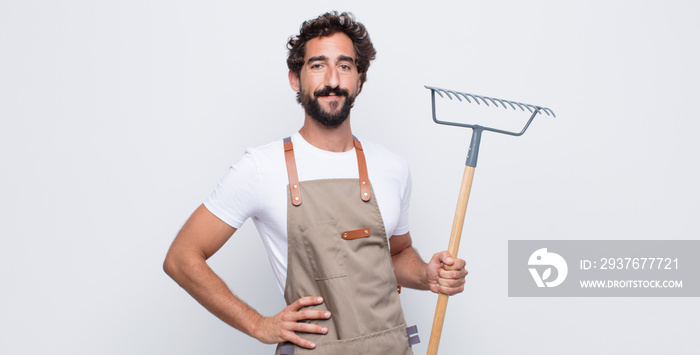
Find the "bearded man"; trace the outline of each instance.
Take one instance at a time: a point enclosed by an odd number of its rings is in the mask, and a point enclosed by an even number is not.
[[[411,189],[409,169],[403,159],[377,144],[356,138],[350,128],[350,110],[366,79],[367,70],[376,53],[365,27],[350,14],[332,12],[303,23],[299,34],[288,41],[289,82],[305,112],[303,127],[291,136],[247,151],[232,167],[203,205],[197,208],[173,241],[164,263],[165,271],[207,309],[226,323],[264,343],[277,344],[277,354],[411,354],[412,338],[407,330],[397,290],[402,286],[452,295],[464,291],[465,261],[453,258],[446,250],[435,254],[428,263],[423,262],[412,245],[408,222],[408,211]],[[265,246],[278,284],[288,306],[274,316],[264,317],[237,297],[205,262],[220,248],[248,218],[253,219]]]

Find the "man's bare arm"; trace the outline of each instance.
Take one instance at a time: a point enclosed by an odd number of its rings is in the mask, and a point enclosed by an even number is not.
[[[221,248],[236,230],[218,218],[201,204],[195,211],[182,228],[171,245],[164,262],[164,271],[210,312],[231,326],[265,343],[271,344],[289,341],[304,347],[312,348],[316,345],[298,336],[295,332],[326,333],[328,329],[315,325],[298,322],[308,319],[326,319],[330,317],[330,312],[300,310],[305,307],[323,303],[320,297],[304,297],[296,301],[274,316],[264,317],[232,293],[223,281],[207,264],[206,260]]]
[[[453,295],[463,291],[465,279],[467,272],[464,268],[465,260],[453,258],[447,250],[434,254],[429,263],[425,263],[412,245],[410,233],[402,234],[390,237],[390,251],[397,281],[400,285],[411,288],[425,290]]]

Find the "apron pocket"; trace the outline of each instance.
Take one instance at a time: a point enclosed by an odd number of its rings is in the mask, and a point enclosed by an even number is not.
[[[340,236],[342,232],[334,219],[316,221],[314,224],[300,224],[298,226],[305,251],[312,269],[311,271],[315,280],[323,280],[348,276],[345,264],[345,252],[341,242]]]

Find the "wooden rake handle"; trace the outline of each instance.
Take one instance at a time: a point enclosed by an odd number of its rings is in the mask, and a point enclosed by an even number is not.
[[[470,192],[474,175],[475,167],[467,165],[464,171],[452,227],[448,249],[453,258],[457,258],[457,254],[459,247]],[[437,355],[437,352],[439,344],[449,296],[445,294],[439,293],[438,299],[428,347],[428,355]]]

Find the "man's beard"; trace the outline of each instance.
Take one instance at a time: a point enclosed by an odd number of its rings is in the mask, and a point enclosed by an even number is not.
[[[355,96],[351,96],[347,90],[339,88],[340,87],[332,88],[327,86],[322,89],[315,91],[312,96],[310,95],[304,95],[301,86],[297,96],[297,100],[302,106],[307,114],[315,120],[328,127],[336,127],[342,123],[348,118],[354,103]],[[330,95],[331,93],[341,97],[345,97],[343,105],[339,110],[333,113],[325,111],[321,106],[317,97]],[[331,108],[336,108],[339,103],[331,103]]]

